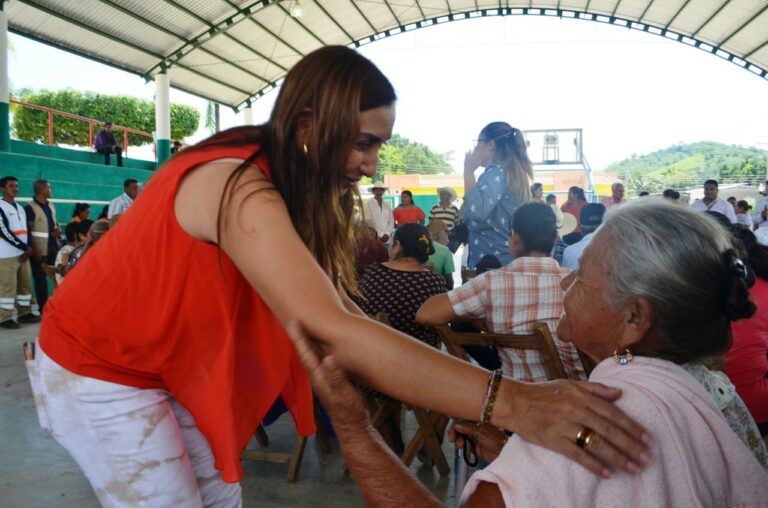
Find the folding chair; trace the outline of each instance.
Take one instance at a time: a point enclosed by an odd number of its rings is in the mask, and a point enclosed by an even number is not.
[[[294,482],[297,478],[308,439],[309,438],[297,435],[295,444],[292,452],[290,453],[246,449],[241,452],[241,460],[249,460],[283,464],[288,464],[287,481]],[[320,448],[323,453],[330,453],[331,449],[328,439],[329,432],[320,414],[318,404],[314,403],[314,417],[317,428],[316,438]],[[260,447],[266,449],[269,445],[269,437],[263,426],[260,424],[254,435]]]
[[[436,331],[451,354],[466,361],[471,361],[462,346],[468,345],[477,346],[490,346],[498,348],[508,348],[538,351],[542,356],[549,379],[566,379],[565,370],[555,347],[552,336],[546,323],[537,323],[534,327],[533,333],[528,335],[497,334],[483,333],[460,333],[454,332],[446,325],[436,327]]]
[[[462,285],[466,283],[472,279],[477,276],[477,270],[464,267],[462,267],[461,272]]]

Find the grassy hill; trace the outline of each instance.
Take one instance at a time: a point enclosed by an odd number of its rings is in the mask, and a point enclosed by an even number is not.
[[[605,171],[616,171],[621,179],[625,181],[630,191],[648,190],[654,193],[667,188],[682,189],[699,185],[705,180],[711,178],[717,179],[721,184],[738,183],[757,184],[765,180],[768,151],[747,147],[710,142],[698,142],[687,144],[681,144],[643,155],[634,154],[629,158],[608,166]]]

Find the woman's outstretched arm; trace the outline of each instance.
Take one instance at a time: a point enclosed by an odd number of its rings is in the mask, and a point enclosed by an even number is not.
[[[303,329],[360,382],[410,404],[469,420],[478,420],[488,380],[488,372],[440,352],[390,328],[347,310],[332,283],[308,251],[294,229],[282,199],[257,168],[253,167],[232,195],[232,202],[224,216],[226,227],[218,243],[282,322],[297,321]],[[492,424],[517,433],[530,441],[566,455],[599,474],[604,474],[607,466],[631,471],[644,462],[643,429],[609,402],[618,398],[621,392],[600,385],[560,382],[529,386],[505,378],[500,387]],[[193,237],[206,241],[217,242],[216,223],[219,201],[226,179],[237,164],[206,164],[185,177],[177,194],[175,211],[180,224]],[[583,425],[592,428],[601,438],[593,440],[589,453],[575,446],[574,438]]]

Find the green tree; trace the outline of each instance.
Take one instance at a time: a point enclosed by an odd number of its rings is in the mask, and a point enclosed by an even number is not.
[[[403,174],[407,173],[418,174],[436,174],[444,172],[450,172],[452,168],[449,162],[452,152],[442,153],[435,152],[425,145],[396,134],[380,149],[379,164],[379,171],[383,174]]]
[[[103,121],[110,121],[115,124],[147,132],[155,131],[155,106],[153,101],[139,99],[128,96],[114,96],[67,89],[58,91],[22,89],[17,94],[18,100],[81,116]],[[14,108],[13,121],[14,131],[19,140],[35,142],[47,142],[48,138],[47,122],[48,117],[46,112],[20,107]],[[54,143],[81,146],[88,146],[88,122],[58,116],[54,116]],[[170,104],[172,139],[181,139],[196,132],[200,121],[200,114],[196,109],[186,105]],[[134,146],[150,143],[151,139],[143,136],[129,135],[129,144]]]

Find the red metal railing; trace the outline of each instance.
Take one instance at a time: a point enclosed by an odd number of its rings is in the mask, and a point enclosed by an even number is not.
[[[48,116],[48,145],[53,145],[54,121],[54,115],[55,115],[87,122],[89,126],[89,147],[94,147],[94,124],[104,125],[105,122],[94,119],[73,114],[38,105],[14,100],[10,100],[10,103],[36,110],[47,112]],[[156,144],[151,133],[113,124],[113,129],[123,131],[123,147],[124,153],[127,157],[128,151],[128,134],[134,134],[150,138],[155,146],[155,155],[156,153]]]

